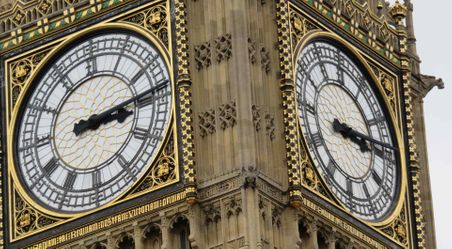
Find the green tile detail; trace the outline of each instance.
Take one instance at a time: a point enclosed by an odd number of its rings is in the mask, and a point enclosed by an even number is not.
[[[4,46],[4,43],[0,43],[0,50],[2,50]]]
[[[23,36],[24,41],[28,40],[30,37],[30,33],[28,32],[26,33],[24,33]]]
[[[79,20],[82,16],[82,11],[80,11],[76,13],[75,18],[77,20]]]
[[[105,9],[109,7],[110,6],[109,1],[106,2],[102,4],[102,9]]]

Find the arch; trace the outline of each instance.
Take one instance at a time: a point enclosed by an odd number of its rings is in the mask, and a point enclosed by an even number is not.
[[[120,249],[135,249],[135,243],[134,238],[132,234],[128,232],[124,232],[126,233],[122,233],[118,238],[115,243],[115,248]]]

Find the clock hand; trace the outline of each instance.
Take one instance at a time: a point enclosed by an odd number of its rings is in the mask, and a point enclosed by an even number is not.
[[[99,114],[94,114],[90,116],[87,121],[83,119],[74,125],[73,133],[77,136],[89,129],[94,130],[98,128],[100,124],[104,124],[110,122],[117,119],[120,123],[124,121],[127,117],[134,112],[129,112],[125,111],[124,107],[125,107],[131,103],[136,101],[140,99],[149,94],[154,93],[164,88],[168,84],[169,80],[166,80],[161,83],[144,92],[117,105]],[[111,115],[116,112],[117,114]]]
[[[336,132],[340,132],[344,137],[350,137],[348,138],[355,137],[360,139],[358,140],[365,141],[366,140],[375,144],[397,151],[398,149],[395,147],[391,145],[377,140],[371,137],[354,130],[345,124],[340,123],[336,118],[333,122],[333,127]]]
[[[361,151],[364,152],[370,151],[370,149],[368,145],[365,140],[353,134],[353,129],[349,127],[345,124],[340,123],[336,118],[333,122],[333,128],[335,132],[337,132],[341,133],[344,138],[348,138],[353,142],[359,145]]]

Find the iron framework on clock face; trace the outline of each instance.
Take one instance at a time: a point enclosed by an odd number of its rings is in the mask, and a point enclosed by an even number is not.
[[[399,167],[397,150],[366,141],[369,151],[363,151],[357,143],[358,137],[346,137],[333,129],[333,123],[335,119],[360,133],[394,148],[395,141],[391,131],[391,121],[375,89],[371,84],[371,79],[344,50],[341,46],[333,42],[319,39],[311,42],[303,48],[297,60],[296,77],[296,87],[301,128],[311,152],[311,156],[317,169],[338,200],[348,209],[360,218],[370,221],[379,221],[385,218],[392,210],[398,196]]]
[[[63,212],[81,212],[93,209],[103,205],[118,197],[133,185],[146,171],[159,150],[168,128],[171,114],[172,96],[171,82],[154,94],[144,97],[125,107],[126,111],[134,113],[122,122],[116,121],[101,124],[96,130],[89,130],[78,136],[73,132],[74,124],[134,97],[169,79],[167,66],[162,56],[152,43],[134,32],[113,29],[86,36],[64,48],[50,61],[34,82],[30,94],[23,102],[18,121],[19,127],[16,131],[15,161],[20,175],[29,192],[44,207]]]

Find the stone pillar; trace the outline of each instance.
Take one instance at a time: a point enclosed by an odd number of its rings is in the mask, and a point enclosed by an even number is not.
[[[172,249],[171,244],[170,230],[169,221],[164,212],[161,212],[160,214],[161,224],[160,229],[161,227],[162,241],[161,249]]]
[[[115,239],[109,231],[106,235],[107,237],[107,249],[116,249],[116,242],[115,244],[116,240]]]
[[[313,249],[318,249],[318,238],[317,234],[318,230],[317,221],[314,220],[308,224],[308,229],[307,233],[309,234],[309,237],[307,241],[306,242],[306,248]]]
[[[330,232],[328,232],[327,236],[326,241],[328,245],[328,249],[336,249],[336,232],[334,231]]]
[[[144,244],[142,230],[137,223],[138,222],[134,222],[133,227],[134,227],[134,231],[133,235],[135,244],[135,249],[145,249],[144,246]]]
[[[291,249],[299,249],[301,245],[302,242],[299,234],[298,221],[298,217],[295,209],[291,207],[287,207],[283,212],[282,215],[283,237],[283,244],[284,248]]]

